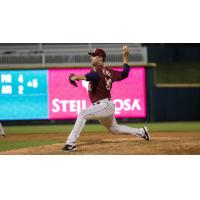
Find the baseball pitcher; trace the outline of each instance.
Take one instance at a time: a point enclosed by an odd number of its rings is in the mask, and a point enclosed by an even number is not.
[[[146,140],[146,141],[150,140],[150,135],[147,127],[139,128],[134,128],[126,126],[122,126],[118,125],[114,115],[115,111],[115,106],[112,101],[111,94],[112,84],[116,81],[121,81],[129,76],[130,67],[128,64],[128,59],[129,53],[128,46],[123,46],[122,52],[123,60],[123,71],[115,71],[110,68],[105,66],[104,64],[106,57],[106,52],[102,49],[96,49],[91,53],[88,54],[91,55],[92,68],[90,72],[82,76],[73,74],[70,75],[69,78],[70,83],[77,87],[76,81],[84,80],[89,82],[88,87],[88,91],[89,97],[91,101],[91,106],[86,109],[81,111],[78,115],[75,125],[68,138],[65,145],[61,150],[68,151],[74,151],[77,149],[76,142],[81,132],[84,127],[87,120],[97,120],[113,134],[129,134],[134,136],[138,136]]]

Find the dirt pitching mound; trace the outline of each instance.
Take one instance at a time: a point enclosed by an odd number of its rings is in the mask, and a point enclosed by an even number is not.
[[[17,149],[6,151],[1,151],[0,154],[7,155],[191,155],[193,154],[200,155],[200,132],[185,132],[181,133],[173,132],[164,132],[158,133],[151,133],[151,141],[145,141],[141,138],[135,137],[128,135],[112,135],[108,133],[82,133],[78,141],[77,146],[78,148],[76,152],[67,152],[60,150],[63,146],[66,139],[66,134],[58,134],[24,135],[19,135],[15,136],[16,138],[11,137],[14,142],[15,138],[17,140],[24,139],[24,137],[27,139],[35,139],[35,137],[44,140],[48,138],[55,139],[55,144],[24,148]]]

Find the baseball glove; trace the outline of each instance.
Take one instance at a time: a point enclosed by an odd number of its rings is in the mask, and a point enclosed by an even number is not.
[[[75,74],[71,74],[69,75],[69,79],[70,85],[71,83],[74,87],[78,87],[78,86],[75,80],[71,80],[72,77],[76,75]]]

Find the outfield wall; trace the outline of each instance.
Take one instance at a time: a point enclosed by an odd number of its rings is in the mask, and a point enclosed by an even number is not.
[[[155,94],[154,98],[155,100],[155,104],[154,111],[155,113],[153,121],[199,121],[200,119],[200,87],[196,87],[194,86],[192,87],[188,86],[182,87],[178,86],[169,86],[155,87]]]
[[[56,122],[55,120],[67,120],[73,122],[76,118],[78,112],[86,107],[90,104],[87,94],[87,86],[83,81],[79,82],[79,88],[74,88],[69,84],[67,76],[74,71],[83,74],[89,71],[88,67],[74,68],[57,68],[47,69],[24,69],[0,70],[0,87],[1,91],[0,98],[0,121],[7,122],[21,123],[24,120],[29,120],[24,123],[35,124],[40,119],[40,123],[45,122]],[[146,121],[150,122],[159,121],[200,121],[200,86],[196,85],[189,85],[185,86],[181,85],[156,85],[155,74],[155,65],[145,66],[132,66],[129,78],[119,83],[114,83],[112,94],[114,102],[116,105],[116,117],[124,122],[135,121]],[[115,69],[122,70],[121,66]]]
[[[160,84],[158,85],[156,84],[155,67],[146,68],[146,78],[147,96],[147,111],[148,115],[146,120],[150,122],[171,121],[200,121],[200,84]]]
[[[73,67],[61,68],[56,67],[49,69],[26,69],[4,70],[0,70],[0,120],[63,120],[76,119],[79,112],[83,109],[90,106],[91,103],[88,96],[88,82],[84,81],[78,81],[78,88],[76,88],[70,84],[68,78],[70,73],[83,75],[90,72],[91,68],[87,67],[81,67],[71,68]],[[146,71],[144,66],[133,66],[130,71],[129,78],[121,82],[117,82],[113,84],[112,93],[112,99],[116,106],[115,114],[116,118],[139,118],[146,119],[147,114],[146,111]],[[118,67],[111,67],[116,70],[122,70],[122,66]]]

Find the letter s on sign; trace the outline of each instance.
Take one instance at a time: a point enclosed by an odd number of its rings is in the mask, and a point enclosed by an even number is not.
[[[130,104],[131,100],[129,99],[125,99],[124,102],[124,110],[127,111],[131,110],[131,105]]]
[[[60,99],[54,99],[52,102],[53,106],[54,106],[52,110],[54,112],[59,112],[60,111],[59,100]]]

